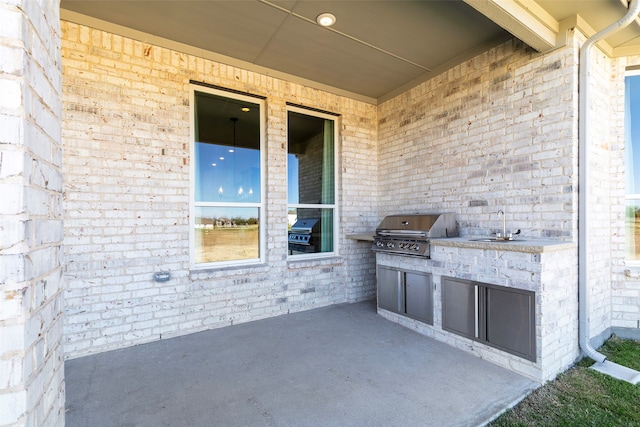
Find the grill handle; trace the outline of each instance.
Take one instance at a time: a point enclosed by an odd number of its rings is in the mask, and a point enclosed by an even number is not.
[[[414,231],[404,230],[388,230],[386,231],[378,231],[376,234],[380,236],[391,237],[398,236],[402,236],[404,237],[409,236],[413,236],[426,238],[428,237],[428,233]]]

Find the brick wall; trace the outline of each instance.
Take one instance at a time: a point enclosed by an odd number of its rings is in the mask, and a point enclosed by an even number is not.
[[[615,146],[614,123],[611,123],[611,115],[603,112],[610,112],[617,102],[611,95],[613,87],[612,82],[612,61],[598,49],[592,49],[590,57],[591,73],[588,106],[591,110],[589,122],[590,143],[589,152],[588,222],[589,243],[587,261],[587,267],[589,271],[589,336],[595,336],[611,326],[612,263],[615,255],[613,211],[621,209],[624,213],[624,206],[614,206],[612,187],[616,178],[612,165],[614,154],[612,150]]]
[[[576,98],[577,76],[573,48],[565,47],[544,55],[535,54],[519,41],[513,40],[493,49],[430,80],[379,106],[379,164],[380,174],[379,189],[381,214],[398,211],[398,205],[405,212],[447,211],[457,213],[462,233],[466,235],[486,235],[502,229],[502,219],[495,213],[506,207],[507,227],[511,230],[521,229],[524,237],[569,240],[576,238],[577,143]]]
[[[521,229],[526,237],[577,241],[578,219],[578,139],[577,126],[578,104],[578,49],[585,38],[579,33],[570,38],[570,45],[545,55],[535,55],[518,41],[509,42],[447,72],[381,105],[379,109],[380,169],[379,193],[381,214],[393,213],[399,204],[407,212],[430,211],[452,211],[459,215],[462,235],[485,235],[499,230],[502,224],[494,212],[506,205],[507,227],[511,230]],[[640,268],[624,262],[624,142],[624,66],[640,64],[639,56],[612,61],[597,49],[593,49],[591,91],[592,131],[590,194],[590,246],[588,258],[590,299],[590,336],[597,335],[610,326],[637,328],[640,321]]]
[[[0,426],[52,426],[64,424],[64,379],[62,337],[62,243],[63,235],[62,212],[62,185],[60,137],[60,95],[61,89],[59,23],[59,6],[57,1],[36,0],[0,1],[0,173],[0,334]]]
[[[624,81],[625,67],[640,64],[640,57],[610,59],[597,49],[593,49],[591,57],[591,82],[589,106],[591,110],[590,189],[590,211],[590,244],[588,257],[590,300],[590,336],[596,336],[611,327],[617,327],[637,329],[640,325],[640,267],[625,260],[625,192]]]
[[[322,187],[323,182],[322,178],[323,166],[323,157],[324,143],[322,134],[312,138],[307,144],[305,152],[297,155],[298,163],[298,170],[305,172],[299,174],[299,181],[298,179],[299,189],[300,203],[321,203]]]
[[[368,184],[376,174],[376,149],[375,106],[72,23],[62,21],[63,88],[63,114],[66,293],[65,350],[68,357],[72,357],[339,302],[362,300],[375,294],[374,259],[367,243],[345,239],[345,234],[372,230],[377,223],[376,189]],[[190,79],[266,97],[267,123],[266,265],[251,267],[189,272],[189,100]],[[286,102],[340,113],[339,171],[340,257],[318,261],[287,262]],[[171,270],[172,280],[163,284],[152,281],[153,271]]]
[[[457,213],[462,235],[489,235],[502,229],[501,219],[495,212],[505,208],[508,232],[520,229],[525,238],[578,241],[578,47],[583,39],[576,33],[567,46],[543,55],[535,54],[518,40],[510,41],[436,77],[379,106],[379,199],[381,214],[396,212],[399,205],[404,212],[444,211]],[[474,347],[472,351],[539,380],[550,379],[578,358],[577,267],[576,253],[571,252],[558,257],[558,261],[546,254],[538,278],[537,312],[539,323],[538,364],[514,360],[495,350]],[[596,198],[592,225],[598,244],[590,252],[592,335],[607,327],[610,307],[610,189],[607,115],[600,114],[595,137],[599,143],[592,150],[596,172],[592,191]],[[598,51],[597,77],[594,81],[598,111],[609,111],[609,65]],[[448,336],[440,336],[437,329],[428,328],[422,332],[469,350],[469,342]],[[448,274],[460,277],[460,254],[455,253]],[[489,283],[499,284],[503,277],[490,268],[491,275],[482,278]],[[498,263],[511,259],[501,253]]]

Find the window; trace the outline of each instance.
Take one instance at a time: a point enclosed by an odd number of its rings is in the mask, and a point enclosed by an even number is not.
[[[640,71],[629,72],[625,78],[625,157],[626,193],[626,234],[627,248],[626,259],[640,261]]]
[[[263,103],[260,99],[204,88],[193,89],[192,109],[193,117],[193,140],[191,169],[192,173],[191,222],[191,263],[193,267],[205,267],[218,264],[242,264],[259,262],[262,258],[264,237],[263,214],[263,159],[261,147],[263,138]]]
[[[336,132],[335,117],[327,114],[317,113],[294,107],[289,107],[287,116],[288,148],[287,166],[288,172],[288,212],[289,234],[293,233],[291,227],[297,222],[303,220],[311,232],[311,239],[289,243],[289,255],[301,257],[332,254],[337,252],[336,247],[337,212],[336,203]]]

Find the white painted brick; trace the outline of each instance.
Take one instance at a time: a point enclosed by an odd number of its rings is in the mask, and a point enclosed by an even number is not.
[[[64,394],[62,372],[62,357],[55,357],[61,353],[62,321],[61,276],[60,272],[62,235],[60,197],[61,186],[60,127],[60,70],[57,58],[59,48],[58,5],[44,1],[32,1],[18,5],[5,2],[0,15],[0,60],[2,71],[0,78],[1,98],[0,133],[2,168],[0,172],[0,190],[2,197],[0,212],[0,227],[6,228],[0,248],[0,269],[5,287],[0,334],[4,337],[11,336],[10,342],[14,349],[5,348],[6,341],[2,340],[0,351],[3,372],[7,369],[12,389],[0,394],[0,425],[42,425],[46,417],[48,425],[62,425]],[[53,232],[40,236],[38,224],[48,224]]]
[[[0,91],[3,95],[0,99],[0,109],[14,110],[20,108],[22,105],[22,92],[19,80],[2,79],[4,80],[0,80]]]

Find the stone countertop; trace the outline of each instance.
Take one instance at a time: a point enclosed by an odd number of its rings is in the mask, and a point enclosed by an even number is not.
[[[375,232],[372,232],[368,233],[358,233],[346,234],[346,238],[349,239],[353,240],[368,241],[373,242],[374,238]]]
[[[506,241],[477,241],[484,238],[480,236],[468,236],[466,237],[431,239],[431,246],[442,246],[463,248],[496,250],[531,253],[544,253],[576,249],[578,245],[574,242],[570,242],[538,239],[529,239],[525,238]]]
[[[552,240],[536,239],[528,239],[524,238],[507,241],[478,241],[478,239],[483,239],[483,237],[477,236],[468,236],[466,237],[444,238],[435,238],[430,240],[432,246],[442,246],[464,248],[498,250],[531,253],[546,253],[550,252],[576,249],[578,245],[574,242],[569,242]],[[374,238],[375,232],[357,233],[346,234],[347,239],[373,242]]]

